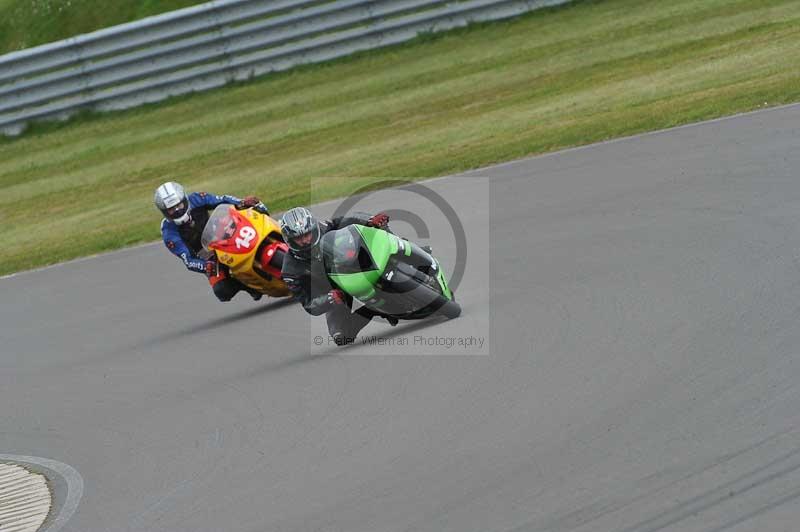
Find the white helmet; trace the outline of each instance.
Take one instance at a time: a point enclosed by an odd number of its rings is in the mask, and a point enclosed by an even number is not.
[[[173,182],[166,182],[157,188],[155,193],[154,202],[156,206],[166,218],[171,220],[179,226],[191,220],[189,209],[189,201],[183,188],[180,184]]]

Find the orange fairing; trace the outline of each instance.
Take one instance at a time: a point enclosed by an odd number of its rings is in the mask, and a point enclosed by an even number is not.
[[[266,214],[258,212],[251,208],[237,210],[233,205],[223,204],[216,207],[204,228],[201,240],[204,250],[215,255],[220,265],[225,267],[229,275],[252,289],[274,297],[284,297],[291,294],[280,276],[280,269],[283,257],[288,250],[282,239],[278,222]]]
[[[231,254],[248,254],[258,245],[260,241],[258,233],[250,221],[232,206],[227,215],[221,218],[214,229],[214,239],[207,247]]]

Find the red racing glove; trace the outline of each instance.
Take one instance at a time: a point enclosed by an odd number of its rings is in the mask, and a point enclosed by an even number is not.
[[[205,264],[205,271],[206,275],[210,278],[215,277],[218,273],[218,262],[215,260],[207,260]]]
[[[334,289],[328,292],[328,302],[333,305],[338,305],[345,304],[345,295],[343,291],[339,289]]]
[[[378,213],[370,218],[368,221],[369,226],[381,229],[387,229],[389,221],[389,216],[384,213]]]
[[[246,197],[242,200],[238,206],[239,209],[243,209],[250,208],[254,207],[262,201],[256,196],[252,195]]]

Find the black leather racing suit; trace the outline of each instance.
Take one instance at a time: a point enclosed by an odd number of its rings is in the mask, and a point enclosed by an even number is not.
[[[363,307],[352,313],[352,298],[345,293],[345,304],[335,304],[329,301],[328,292],[333,289],[325,273],[318,245],[307,257],[291,251],[286,255],[283,263],[281,276],[296,299],[309,314],[316,316],[325,314],[330,335],[339,346],[353,342],[359,331],[369,323],[373,317],[380,314]],[[371,216],[364,213],[354,213],[354,215],[319,221],[320,237],[329,231],[339,229],[353,224],[368,225]]]

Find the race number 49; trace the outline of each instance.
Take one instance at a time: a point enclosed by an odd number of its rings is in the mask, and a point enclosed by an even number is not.
[[[254,228],[247,226],[240,228],[239,235],[235,240],[237,248],[249,248],[251,243],[257,234]]]

